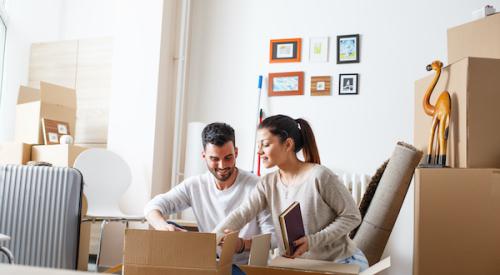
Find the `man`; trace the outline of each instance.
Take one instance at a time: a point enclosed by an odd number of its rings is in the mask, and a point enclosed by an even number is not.
[[[244,201],[249,195],[259,180],[257,176],[236,167],[236,160],[238,153],[238,149],[235,145],[235,135],[232,127],[224,123],[213,123],[206,126],[202,132],[202,140],[203,148],[202,157],[206,162],[209,172],[188,178],[168,192],[158,195],[149,202],[144,209],[144,213],[148,221],[156,230],[176,231],[183,230],[173,225],[168,223],[164,217],[191,207],[196,218],[198,226],[200,232],[212,232],[218,224]],[[236,248],[237,253],[232,261],[239,264],[247,264],[251,242],[251,236],[264,233],[274,234],[273,224],[269,212],[263,212],[255,219],[250,222],[240,231],[238,244]]]

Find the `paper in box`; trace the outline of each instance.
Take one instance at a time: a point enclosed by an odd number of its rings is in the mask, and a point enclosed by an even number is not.
[[[211,233],[185,232],[175,232],[148,230],[140,230],[126,229],[125,234],[124,257],[124,275],[138,275],[142,274],[155,275],[167,275],[171,274],[182,275],[206,274],[221,275],[230,275],[232,270],[232,258],[237,238],[237,232],[229,234],[225,237],[224,242],[218,260],[216,253],[217,248],[216,235]]]
[[[44,144],[41,122],[41,118],[67,122],[70,127],[70,131],[71,135],[75,136],[76,106],[76,91],[72,89],[44,82],[40,82],[40,90],[23,86],[20,87],[16,109],[15,138],[15,142],[22,142],[30,144]]]

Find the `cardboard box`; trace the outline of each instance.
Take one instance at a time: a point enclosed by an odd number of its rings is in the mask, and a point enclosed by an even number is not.
[[[40,82],[40,90],[23,86],[20,87],[16,109],[15,138],[15,142],[22,142],[30,144],[44,144],[41,122],[41,118],[45,118],[60,121],[68,122],[70,129],[70,133],[74,138],[75,134],[76,108],[76,93],[74,89],[64,87],[44,82]]]
[[[226,237],[218,261],[216,258],[216,252],[217,246],[216,239],[216,235],[211,233],[185,232],[172,232],[149,230],[137,230],[127,229],[125,233],[124,256],[124,275],[141,275],[145,274],[152,275],[167,275],[171,274],[182,275],[206,274],[223,275],[230,275],[232,271],[232,259],[237,238],[237,233],[230,234]]]
[[[360,266],[348,264],[339,264],[328,261],[314,260],[298,258],[294,259],[279,257],[275,258],[268,263],[266,255],[269,255],[269,249],[271,242],[271,238],[270,234],[261,234],[253,237],[249,260],[249,265],[240,265],[240,268],[248,275],[268,275],[291,274],[305,274],[309,275],[324,274],[364,274],[362,275],[376,274],[390,266],[390,258],[387,258],[377,263],[363,272],[358,271]]]
[[[447,33],[448,49],[448,63],[451,64],[458,61],[463,58],[468,57],[500,58],[500,13],[499,13],[488,16],[485,18],[448,29]]]
[[[34,161],[41,161],[50,163],[54,166],[73,167],[74,162],[78,155],[82,152],[88,148],[83,147],[74,145],[62,144],[58,145],[38,145],[32,146],[31,155],[31,159]]]
[[[17,143],[11,142],[13,143],[0,143],[0,164],[13,164],[24,165],[30,160],[31,154],[31,145],[24,143]]]
[[[430,102],[434,104],[442,91],[447,90],[451,96],[451,120],[448,144],[448,165],[457,168],[500,168],[500,128],[498,124],[500,120],[500,109],[498,105],[500,101],[500,59],[472,58],[465,58],[444,68],[432,95]],[[415,82],[415,97],[414,142],[416,147],[426,152],[432,118],[424,113],[422,106],[423,97],[435,74],[433,74]]]
[[[338,275],[355,275],[359,274],[364,275],[374,275],[390,267],[390,257],[384,259],[370,267],[366,270],[361,272],[359,270],[359,266],[347,264],[338,264],[328,261],[310,260],[297,258],[293,259],[278,257],[269,262],[269,266],[264,267],[262,266],[238,265],[247,275],[279,275],[283,274],[308,275],[323,275],[327,274]]]
[[[500,169],[448,169],[417,169],[415,173],[415,195],[414,252],[413,275],[444,274],[500,274]]]

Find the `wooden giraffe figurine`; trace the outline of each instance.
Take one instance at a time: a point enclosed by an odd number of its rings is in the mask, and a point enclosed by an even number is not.
[[[437,138],[438,149],[439,151],[438,158],[436,162],[436,166],[444,167],[446,164],[447,145],[451,110],[451,99],[448,91],[443,91],[439,96],[434,106],[430,104],[430,97],[439,79],[443,63],[437,60],[426,66],[427,71],[435,70],[436,73],[434,78],[426,92],[423,99],[423,107],[426,114],[432,117],[432,122],[430,130],[426,160],[427,164],[432,164],[433,147],[436,130],[438,131]]]

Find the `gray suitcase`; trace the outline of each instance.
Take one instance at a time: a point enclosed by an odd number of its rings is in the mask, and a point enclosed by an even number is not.
[[[82,183],[82,177],[79,171],[73,168],[7,165],[0,165],[0,233],[11,236],[11,240],[4,245],[13,252],[15,264],[68,269],[76,269],[79,239]],[[0,262],[7,262],[6,257],[0,257]]]

